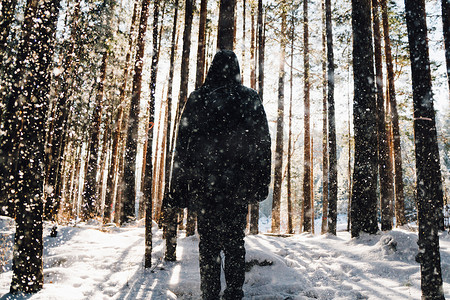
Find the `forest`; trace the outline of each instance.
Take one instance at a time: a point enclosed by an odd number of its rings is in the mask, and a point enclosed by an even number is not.
[[[373,238],[392,246],[391,239],[413,235],[417,241],[413,262],[417,264],[417,283],[424,299],[445,299],[444,285],[450,282],[450,254],[443,254],[442,243],[450,224],[450,0],[384,0],[218,0],[96,0],[2,0],[0,6],[0,245],[0,276],[8,274],[8,290],[1,285],[7,280],[0,277],[0,300],[20,293],[39,293],[48,284],[45,259],[48,235],[68,243],[75,229],[84,226],[112,234],[133,226],[144,229],[142,247],[143,269],[164,270],[159,260],[180,261],[176,240],[187,249],[191,237],[196,236],[196,215],[189,210],[171,210],[164,200],[169,192],[178,125],[190,93],[202,86],[214,54],[220,49],[233,50],[239,59],[242,83],[258,92],[266,111],[272,143],[272,178],[268,199],[248,206],[247,244],[271,237],[271,249],[278,252],[275,241],[297,250],[294,240],[309,235],[324,238],[330,243],[345,232],[348,243],[371,243]],[[337,292],[330,297],[319,294],[309,297],[305,291],[305,298],[344,299]],[[181,296],[176,293],[179,299],[195,299],[199,295]],[[294,299],[279,292],[279,299]],[[363,298],[354,299],[387,299],[383,296]],[[116,299],[126,298],[124,294],[115,293]],[[137,292],[126,299],[138,298]],[[158,299],[173,299],[162,295]]]

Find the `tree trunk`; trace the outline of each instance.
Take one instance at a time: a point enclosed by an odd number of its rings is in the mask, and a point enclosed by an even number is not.
[[[241,81],[243,85],[244,83],[244,70],[246,67],[245,59],[245,55],[246,33],[246,0],[243,0],[242,6],[243,8],[243,13],[242,18],[243,16],[242,23],[243,27],[242,28],[242,42],[241,53],[242,57],[241,64]]]
[[[374,39],[374,47],[376,78],[377,119],[378,161],[380,196],[381,226],[381,230],[387,231],[392,229],[392,218],[391,205],[393,201],[393,184],[392,163],[390,157],[387,129],[385,118],[383,87],[383,82],[381,40],[380,22],[378,8],[379,4],[378,0],[372,0],[373,25]]]
[[[130,113],[129,112],[126,146],[126,154],[123,179],[125,184],[124,195],[120,222],[124,223],[135,218],[136,186],[135,169],[136,171],[136,158],[138,142],[138,135],[141,91],[142,83],[143,60],[145,48],[145,37],[147,29],[147,25],[149,14],[149,0],[143,0],[142,5],[137,42],[137,46],[135,58],[135,72],[133,78],[131,102]]]
[[[110,168],[107,181],[107,191],[105,201],[105,208],[103,222],[105,224],[111,222],[114,199],[115,183],[117,179],[118,168],[120,135],[123,130],[123,124],[124,110],[127,105],[125,97],[130,70],[131,56],[135,38],[138,7],[139,1],[135,0],[134,5],[129,37],[128,46],[122,78],[122,83],[119,94],[119,104],[115,122],[115,128],[113,138],[112,150]]]
[[[445,54],[447,70],[447,76],[449,87],[449,95],[450,93],[450,1],[448,0],[441,0],[442,10],[443,31],[445,47]]]
[[[264,82],[264,37],[263,30],[264,32],[263,15],[263,9],[262,0],[258,0],[258,15],[257,19],[258,33],[258,68],[258,94],[263,102]],[[256,203],[250,206],[250,234],[258,234],[259,230],[259,203]],[[256,73],[255,75],[255,86],[256,84]],[[255,62],[256,65],[256,59]]]
[[[304,33],[303,37],[304,69],[304,165],[303,188],[304,213],[303,222],[303,230],[306,232],[311,232],[311,160],[311,148],[310,125],[310,86],[309,77],[310,73],[309,54],[309,37],[308,14],[308,1],[303,1],[303,12],[304,14],[303,19]]]
[[[250,87],[254,89],[256,89],[256,72],[257,62],[255,56],[255,43],[256,37],[255,22],[255,18],[254,14],[255,14],[253,6],[251,8],[251,30],[250,59],[251,63],[250,64]]]
[[[194,5],[194,0],[186,0],[185,13],[185,23],[183,37],[183,49],[181,69],[180,90],[176,116],[176,125],[179,121],[182,110],[187,100],[188,90],[189,64],[192,24]],[[176,261],[176,249],[177,223],[178,223],[176,210],[172,209],[167,209],[165,213],[167,218],[166,239],[166,246],[165,259],[168,261]],[[174,143],[172,143],[172,147],[174,147]]]
[[[235,33],[235,14],[236,0],[220,0],[219,19],[218,25],[217,48],[219,50],[223,50],[227,49],[229,50],[233,50]]]
[[[95,106],[92,119],[91,132],[87,170],[86,171],[86,175],[83,194],[83,199],[82,218],[85,220],[91,219],[99,215],[97,210],[96,210],[99,199],[97,192],[97,183],[96,179],[98,170],[98,156],[99,140],[102,111],[104,88],[104,83],[106,78],[107,58],[108,54],[105,50],[103,54],[101,69],[101,73],[96,96],[96,106]]]
[[[396,99],[395,82],[395,76],[394,72],[389,33],[390,32],[389,27],[387,3],[387,0],[381,0],[384,39],[388,85],[387,96],[390,109],[390,116],[392,124],[393,145],[394,155],[394,167],[395,201],[395,205],[396,225],[401,226],[407,223],[405,218],[404,195],[403,175],[402,166],[402,154],[400,141],[399,122]]]
[[[205,71],[205,58],[206,40],[205,42],[206,34],[207,8],[207,0],[201,0],[200,16],[199,33],[198,40],[197,61],[196,78],[195,89],[197,89],[203,84]]]
[[[291,34],[291,46],[290,72],[290,93],[289,116],[289,126],[288,149],[287,176],[287,206],[288,216],[287,233],[292,234],[294,233],[292,216],[293,218],[292,199],[291,172],[292,150],[292,115],[293,93],[293,79],[294,49],[295,27],[295,19],[292,15]]]
[[[439,238],[438,234],[441,227],[443,204],[443,192],[441,178],[440,163],[432,91],[432,86],[429,57],[425,5],[425,1],[417,1],[405,0],[406,18],[411,64],[414,111],[414,128],[415,144],[417,199],[419,231],[419,252],[416,259],[421,265],[421,277],[422,299],[444,299],[439,247]]]
[[[272,211],[272,233],[280,233],[280,209],[282,185],[282,174],[284,147],[283,139],[284,127],[284,101],[285,67],[285,50],[286,44],[284,34],[286,30],[286,16],[285,7],[282,6],[281,25],[281,33],[282,33],[280,45],[280,64],[279,69],[278,92],[278,106],[277,123],[276,144],[275,151],[274,174],[273,200]]]
[[[322,173],[323,187],[322,189],[323,193],[322,197],[323,201],[322,205],[322,215],[321,234],[326,234],[328,226],[328,177],[329,173],[328,166],[328,120],[327,116],[328,112],[327,107],[328,102],[327,101],[327,52],[326,45],[327,47],[326,30],[326,9],[325,0],[322,3],[322,22],[323,26],[322,35],[322,50],[323,54],[322,69],[322,74],[323,78],[322,85],[323,107],[323,123],[322,160]]]
[[[78,1],[75,5],[71,22],[72,25],[70,39],[69,50],[63,62],[63,73],[57,77],[57,84],[58,94],[57,101],[54,108],[54,117],[52,123],[53,130],[50,131],[49,135],[50,137],[49,142],[50,148],[46,176],[46,185],[52,186],[52,192],[46,195],[46,201],[44,209],[44,219],[56,221],[56,217],[58,213],[60,198],[60,194],[61,166],[64,160],[64,154],[68,122],[70,102],[68,102],[70,97],[73,84],[72,76],[73,78],[74,61],[73,59],[77,50],[76,36],[79,34],[78,29],[80,6]]]
[[[170,180],[172,161],[172,154],[173,142],[171,145],[171,140],[173,139],[174,133],[172,130],[172,123],[177,123],[172,121],[172,100],[173,86],[174,68],[174,64],[177,41],[177,29],[178,7],[178,0],[175,0],[175,6],[174,17],[173,22],[172,33],[169,69],[168,87],[167,94],[167,109],[168,113],[167,118],[166,153],[165,160],[165,174],[164,195],[163,199],[165,198],[168,196],[170,184]],[[157,222],[161,223],[165,207],[164,199],[163,201],[161,211],[156,218]],[[171,132],[172,133],[172,139],[171,138]],[[176,127],[174,124],[174,128]]]
[[[20,131],[20,139],[16,140],[18,149],[17,170],[15,177],[16,232],[15,233],[12,266],[13,272],[10,293],[34,293],[42,289],[44,281],[43,270],[43,219],[44,184],[45,172],[44,166],[45,160],[45,135],[48,107],[48,97],[50,82],[50,69],[55,41],[56,25],[60,4],[59,0],[42,2],[34,1],[29,1],[25,8],[21,42],[17,54],[17,71],[7,103],[15,103],[21,98],[20,110],[21,114],[20,127],[14,128]]]
[[[376,102],[374,84],[374,74],[372,34],[371,26],[372,22],[371,17],[371,0],[352,0],[353,55],[354,83],[354,103],[353,107],[354,115],[355,150],[354,170],[351,215],[352,220],[351,233],[352,237],[357,237],[363,232],[374,234],[378,231],[377,216],[377,199],[376,192],[377,170],[377,163],[376,150],[372,148],[377,145],[376,106]]]
[[[337,167],[337,155],[336,132],[335,110],[334,89],[334,59],[333,44],[332,21],[331,12],[332,14],[331,2],[330,0],[326,0],[325,4],[326,8],[326,25],[327,47],[327,77],[328,93],[327,97],[328,105],[328,135],[329,177],[329,189],[328,200],[329,204],[328,221],[328,233],[336,235],[337,217],[337,196],[338,190]]]
[[[154,194],[152,188],[153,170],[152,161],[153,153],[152,149],[153,141],[154,114],[155,108],[155,98],[157,74],[158,62],[159,55],[158,48],[158,29],[159,7],[160,4],[158,0],[153,1],[154,8],[153,21],[153,51],[151,69],[150,92],[150,100],[148,105],[149,109],[149,117],[147,135],[147,149],[145,161],[146,162],[143,189],[143,196],[145,203],[145,245],[144,268],[151,268],[152,236],[152,209],[153,211],[152,201]]]
[[[8,48],[8,44],[7,41],[14,18],[15,9],[17,5],[18,0],[10,0],[6,1],[2,1],[1,4],[2,4],[0,22],[0,63],[3,63],[6,57],[6,53]]]
[[[198,39],[197,62],[197,67],[195,88],[197,89],[200,88],[203,83],[204,79],[205,61],[205,49],[206,47],[205,40],[207,13],[207,0],[202,0],[201,3],[200,16],[199,35]],[[188,208],[187,213],[186,236],[191,236],[195,234],[195,227],[197,218],[196,213],[189,209]]]

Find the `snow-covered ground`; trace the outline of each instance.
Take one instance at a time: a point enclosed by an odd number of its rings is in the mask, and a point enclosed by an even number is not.
[[[351,240],[349,232],[339,231],[337,236],[304,234],[287,237],[277,237],[260,234],[246,237],[247,260],[253,266],[247,274],[244,287],[245,299],[421,299],[419,264],[415,262],[417,233],[404,229],[396,229],[390,232]],[[153,268],[143,269],[144,237],[144,227],[139,223],[126,228],[101,228],[97,225],[60,226],[56,238],[50,238],[51,224],[45,226],[44,290],[36,294],[25,296],[13,296],[8,293],[12,274],[10,257],[12,244],[13,222],[5,218],[0,218],[0,261],[2,268],[0,275],[0,299],[191,299],[200,299],[198,255],[198,236],[185,238],[182,232],[178,240],[177,262],[163,262],[163,244],[161,231],[154,227],[153,254]],[[441,253],[445,296],[450,298],[450,234],[441,233]]]

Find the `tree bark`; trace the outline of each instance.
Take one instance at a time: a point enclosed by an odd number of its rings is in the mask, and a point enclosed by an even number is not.
[[[44,209],[44,219],[56,221],[60,202],[61,167],[64,160],[64,155],[68,122],[70,102],[68,102],[72,91],[73,81],[74,58],[77,50],[76,36],[80,33],[78,31],[80,7],[80,3],[76,1],[71,22],[72,25],[69,46],[69,50],[64,59],[63,66],[63,73],[57,77],[57,84],[58,94],[57,101],[54,108],[54,118],[52,122],[51,131],[49,135],[51,138],[48,142],[50,146],[48,162],[47,161],[46,184],[52,187],[52,192],[46,195],[46,201]]]
[[[396,98],[395,79],[389,33],[389,26],[387,0],[381,0],[381,6],[385,49],[385,50],[388,86],[387,95],[388,93],[387,99],[390,109],[390,116],[392,124],[393,145],[394,155],[394,167],[393,165],[394,173],[395,195],[395,207],[396,225],[401,226],[407,223],[405,218],[404,195],[403,175],[402,166],[402,153],[400,141],[399,122]]]
[[[119,148],[121,132],[123,131],[123,124],[124,110],[127,105],[125,97],[130,70],[131,56],[135,38],[136,30],[136,23],[138,11],[139,1],[135,0],[131,22],[130,33],[128,42],[128,46],[122,78],[122,83],[119,94],[119,104],[115,122],[115,131],[114,129],[111,159],[110,167],[107,182],[107,191],[105,199],[105,208],[103,222],[105,224],[111,222],[114,201],[115,183],[117,179],[119,155]]]
[[[45,133],[49,100],[48,96],[50,83],[50,68],[53,56],[53,49],[55,42],[56,24],[58,16],[60,0],[52,1],[28,1],[25,8],[21,42],[17,55],[17,67],[11,93],[7,97],[7,102],[17,105],[19,100],[21,110],[20,127],[14,128],[20,131],[20,138],[16,140],[18,149],[17,164],[17,173],[12,173],[15,177],[16,233],[15,231],[13,258],[13,273],[10,289],[10,293],[34,293],[42,289],[44,281],[43,270],[43,219],[44,184],[45,172],[44,166],[45,160]]]
[[[322,157],[322,174],[323,186],[322,190],[323,192],[322,197],[323,201],[322,206],[322,215],[321,234],[326,234],[328,227],[328,178],[329,174],[328,165],[328,120],[327,113],[328,115],[327,103],[328,105],[327,96],[327,45],[326,24],[327,26],[326,17],[326,7],[325,0],[322,0],[322,20],[323,27],[322,34],[322,53],[323,51],[322,74],[323,78],[322,85],[323,107],[323,116]]]
[[[282,5],[281,26],[280,59],[278,85],[278,103],[277,124],[276,143],[275,152],[274,175],[273,200],[272,211],[272,233],[280,233],[280,209],[282,185],[282,173],[284,149],[283,137],[284,129],[284,95],[285,73],[285,51],[286,43],[284,34],[286,30],[286,14],[285,9]]]
[[[416,180],[419,232],[419,252],[416,259],[421,265],[421,277],[422,299],[444,299],[439,248],[439,238],[438,233],[442,223],[443,196],[438,145],[432,91],[432,86],[429,57],[425,5],[424,0],[418,1],[405,0],[406,19],[410,52],[412,79],[414,115],[415,156],[416,160]]]
[[[374,47],[376,78],[376,95],[377,117],[378,163],[380,194],[381,228],[384,232],[392,229],[392,218],[391,205],[393,202],[393,182],[392,163],[390,157],[387,129],[385,118],[383,87],[383,82],[381,40],[380,22],[378,9],[379,5],[378,0],[372,0],[373,25],[374,39]]]
[[[175,125],[179,122],[182,110],[187,100],[188,90],[189,62],[191,39],[192,24],[194,5],[194,0],[186,0],[185,15],[185,23],[183,37],[183,48],[181,70],[180,90],[176,116],[176,120]],[[167,218],[166,239],[166,245],[165,260],[170,261],[176,261],[176,249],[177,223],[178,223],[176,210],[169,208],[167,208],[165,214]],[[173,147],[174,143],[172,143]]]
[[[292,197],[291,174],[292,148],[292,116],[293,94],[293,79],[294,49],[295,27],[295,18],[296,17],[292,16],[291,33],[290,40],[291,38],[291,46],[290,70],[290,88],[289,121],[288,154],[287,171],[287,209],[288,213],[287,232],[289,235],[294,233],[292,216],[293,218]]]
[[[217,48],[219,50],[233,50],[235,33],[235,14],[236,0],[220,0],[219,19],[218,25]]]
[[[337,217],[337,196],[338,190],[337,167],[337,155],[336,132],[335,110],[334,89],[335,84],[334,81],[334,57],[333,44],[332,21],[331,12],[332,14],[331,2],[330,0],[326,0],[325,4],[326,8],[326,25],[327,47],[327,79],[328,93],[327,97],[328,107],[328,135],[329,177],[329,186],[328,201],[329,205],[328,220],[328,233],[336,235]]]
[[[207,0],[202,0],[201,3],[200,16],[199,35],[198,39],[197,62],[196,82],[195,87],[196,89],[200,88],[203,83],[204,79],[205,67],[205,43],[206,31],[207,9]],[[197,217],[195,212],[189,209],[187,211],[186,236],[191,236],[195,234],[195,229],[196,221]]]
[[[175,134],[172,130],[172,123],[177,123],[172,121],[172,100],[173,86],[174,68],[174,64],[177,41],[177,30],[178,8],[178,0],[175,0],[175,8],[173,22],[171,44],[170,56],[168,85],[167,96],[167,112],[168,110],[167,121],[166,151],[165,162],[165,174],[164,195],[163,199],[168,196],[170,184],[170,179],[172,163],[172,153],[173,143],[171,143]],[[164,199],[163,201],[160,214],[156,218],[157,222],[161,223],[165,207]],[[176,126],[174,124],[174,131]],[[170,137],[172,132],[172,138]]]
[[[371,17],[371,0],[352,0],[353,55],[354,83],[354,103],[353,108],[354,114],[355,150],[353,185],[351,213],[352,222],[351,231],[352,237],[357,237],[363,232],[374,234],[378,231],[377,216],[377,201],[376,192],[377,170],[377,161],[376,152],[373,148],[377,143],[376,108],[376,103],[374,83],[374,72],[372,34],[371,26],[372,22]]]
[[[143,60],[145,48],[145,37],[147,29],[147,25],[149,14],[149,0],[143,0],[140,18],[135,59],[135,72],[133,78],[131,104],[128,121],[128,125],[126,147],[126,154],[123,179],[125,184],[124,195],[120,222],[124,223],[135,218],[136,186],[135,169],[136,171],[136,158],[138,142],[138,135],[141,91],[142,83]]]
[[[447,70],[447,76],[449,87],[449,95],[450,93],[450,1],[448,0],[441,0],[442,11],[443,31],[445,47],[445,54]]]
[[[311,149],[310,122],[310,86],[309,77],[310,73],[309,52],[309,36],[308,13],[308,1],[303,1],[303,19],[304,33],[303,37],[304,69],[304,165],[303,188],[304,215],[303,220],[303,228],[304,232],[311,232],[312,227],[311,222]]]
[[[152,164],[153,150],[153,134],[154,120],[156,83],[159,53],[158,48],[158,29],[159,7],[160,4],[158,0],[153,1],[154,8],[153,15],[153,51],[151,69],[150,92],[150,100],[148,104],[149,110],[149,117],[147,135],[147,149],[145,161],[146,162],[143,189],[143,196],[145,203],[145,243],[144,266],[146,268],[150,268],[152,264],[151,262],[152,242],[152,211],[153,209],[152,200],[154,196],[154,190],[152,190],[153,168]]]
[[[11,25],[14,20],[14,15],[15,9],[17,5],[18,0],[9,0],[7,1],[2,1],[1,15],[0,20],[0,63],[2,63],[6,57],[7,48],[8,48],[7,40],[10,33]]]
[[[262,0],[258,0],[258,15],[257,19],[258,35],[258,54],[257,63],[255,59],[255,61],[258,65],[258,94],[263,102],[264,82],[264,38],[263,9]],[[259,230],[259,203],[256,203],[250,206],[250,234],[258,234]],[[256,84],[256,73],[255,75],[255,86]]]
[[[107,60],[108,54],[105,50],[103,54],[100,78],[96,96],[96,105],[94,109],[92,120],[90,142],[88,160],[83,195],[82,218],[85,220],[91,219],[98,215],[97,207],[96,206],[99,200],[97,192],[97,183],[96,179],[98,170],[98,156],[99,140],[101,120],[103,104],[104,84],[106,77]]]

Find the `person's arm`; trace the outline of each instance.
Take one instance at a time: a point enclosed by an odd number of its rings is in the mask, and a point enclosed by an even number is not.
[[[249,148],[248,165],[247,167],[250,171],[248,175],[248,184],[251,190],[249,190],[250,195],[248,200],[251,202],[263,201],[268,195],[271,178],[271,141],[267,118],[261,101],[258,95],[255,93],[252,98],[253,101],[248,109],[249,117],[247,120],[251,121],[248,125],[248,134]]]

